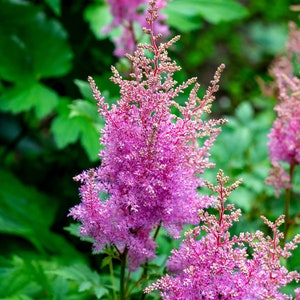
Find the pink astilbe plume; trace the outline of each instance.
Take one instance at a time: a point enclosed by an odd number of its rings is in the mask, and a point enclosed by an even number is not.
[[[218,194],[215,204],[216,215],[200,209],[199,214],[200,220],[203,224],[185,233],[186,238],[182,243],[179,250],[173,250],[168,263],[168,269],[171,275],[166,275],[145,289],[146,294],[158,289],[163,299],[173,300],[182,299],[195,300],[206,299],[237,299],[241,300],[252,299],[292,299],[292,296],[280,292],[280,288],[294,280],[299,281],[300,275],[295,271],[290,272],[279,263],[281,258],[287,259],[291,254],[290,250],[295,249],[300,241],[300,235],[296,236],[293,241],[288,243],[282,248],[279,243],[283,235],[277,228],[284,222],[284,216],[280,217],[273,223],[263,217],[264,223],[272,230],[272,237],[264,237],[263,233],[259,231],[253,234],[249,233],[241,233],[237,236],[230,236],[229,230],[234,222],[238,222],[241,212],[235,209],[234,204],[226,204],[227,198],[232,191],[237,188],[241,181],[240,180],[228,187],[224,187],[229,178],[224,176],[223,171],[219,170],[217,177],[218,186],[214,186],[207,181],[205,185]]]
[[[116,48],[114,52],[115,55],[121,57],[128,53],[133,53],[136,49],[137,43],[134,26],[134,22],[138,24],[140,28],[146,27],[147,25],[145,14],[145,8],[148,4],[148,0],[106,0],[110,7],[110,11],[113,17],[113,22],[102,31],[107,32],[114,28],[120,26],[122,31],[120,36],[114,39],[114,41]],[[164,22],[165,18],[166,20],[166,15],[159,14],[157,20],[154,25],[155,32],[159,32],[162,34],[167,35],[169,32],[168,26]],[[156,3],[156,7],[159,9],[165,7],[168,0],[157,0]]]
[[[277,71],[276,75],[277,85],[279,89],[279,99],[280,103],[276,106],[277,118],[269,135],[270,142],[268,143],[270,156],[272,162],[284,161],[284,162],[300,164],[300,79],[297,77],[288,75]]]
[[[153,35],[153,26],[157,16],[157,8],[151,3],[148,20],[149,26],[147,32],[150,36],[151,44],[139,45],[133,56],[129,55],[133,69],[130,80],[123,79],[115,68],[112,68],[113,74],[112,81],[120,86],[120,100],[109,109],[97,88],[93,79],[89,78],[94,97],[98,101],[100,114],[105,118],[106,123],[101,140],[105,148],[100,154],[101,164],[98,168],[84,172],[74,179],[81,182],[80,193],[82,202],[70,210],[70,215],[82,223],[81,234],[93,238],[95,250],[100,250],[106,245],[112,245],[121,254],[128,254],[130,269],[134,269],[147,259],[154,257],[156,245],[151,233],[162,225],[174,236],[178,236],[184,224],[198,224],[197,210],[211,205],[211,198],[207,196],[200,196],[196,189],[204,184],[199,176],[207,168],[213,166],[208,160],[210,149],[220,130],[219,126],[224,120],[212,120],[204,121],[202,115],[209,112],[215,93],[218,89],[218,83],[223,66],[219,67],[203,99],[197,97],[198,84],[195,84],[184,107],[179,105],[173,100],[197,79],[193,78],[178,86],[172,75],[181,68],[168,57],[167,49],[179,38],[174,38],[168,42],[157,45],[158,36]],[[181,118],[171,113],[171,107],[176,107],[181,115]],[[151,52],[153,58],[148,58]]]
[[[269,141],[268,145],[270,158],[275,169],[271,171],[271,176],[267,179],[267,183],[275,187],[278,195],[280,189],[287,187],[287,180],[278,178],[282,173],[283,167],[279,173],[278,169],[280,162],[286,162],[292,167],[300,163],[300,82],[299,75],[294,70],[299,69],[300,61],[300,30],[292,22],[290,25],[290,33],[286,49],[286,53],[276,60],[271,70],[274,77],[276,86],[278,90],[278,98],[279,102],[275,109],[277,116],[269,135]],[[289,178],[289,174],[285,173],[284,176]]]

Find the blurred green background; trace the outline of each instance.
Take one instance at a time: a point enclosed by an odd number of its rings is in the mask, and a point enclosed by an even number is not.
[[[81,241],[75,235],[77,228],[67,216],[69,208],[79,202],[77,183],[73,182],[72,177],[84,170],[98,165],[99,131],[105,123],[98,115],[96,104],[92,98],[87,81],[88,75],[94,77],[107,102],[114,103],[118,97],[118,88],[108,80],[111,75],[110,66],[115,65],[125,77],[128,72],[128,62],[113,56],[114,45],[111,40],[119,34],[118,28],[105,35],[100,30],[112,20],[104,0],[37,0],[33,1],[0,0],[0,240],[0,299],[110,299],[109,275],[100,255],[91,255],[91,243]],[[283,213],[284,196],[275,199],[273,190],[263,183],[270,168],[267,147],[267,136],[275,116],[273,108],[276,103],[275,95],[263,95],[259,82],[269,82],[268,68],[273,59],[283,49],[287,36],[289,20],[299,23],[298,13],[290,10],[290,6],[299,3],[295,0],[246,0],[242,1],[228,0],[173,0],[164,11],[173,36],[179,34],[183,37],[171,50],[170,56],[182,66],[182,71],[175,76],[179,82],[196,75],[204,90],[211,80],[216,69],[222,63],[226,64],[216,101],[213,106],[213,117],[225,117],[230,121],[224,128],[212,151],[211,160],[234,180],[243,177],[244,183],[230,198],[244,213],[240,223],[235,226],[235,230],[252,231],[256,229],[265,229],[259,217],[262,213],[272,219]],[[300,270],[300,252],[287,262],[289,268]],[[173,244],[168,238],[160,237],[166,243],[160,257],[166,257]],[[214,179],[217,169],[206,171],[205,178]],[[292,201],[292,214],[300,210],[300,202]],[[299,198],[300,185],[295,183],[294,199]],[[300,228],[295,226],[290,233],[292,237]],[[177,100],[184,103],[184,96]]]

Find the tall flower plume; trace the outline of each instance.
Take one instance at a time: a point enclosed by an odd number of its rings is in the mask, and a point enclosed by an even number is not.
[[[218,185],[214,186],[206,181],[206,185],[218,195],[214,206],[217,211],[216,215],[202,210],[198,211],[202,225],[196,227],[185,234],[186,238],[182,243],[179,250],[173,250],[168,263],[168,269],[171,275],[166,275],[148,287],[144,292],[149,293],[155,290],[160,290],[162,298],[170,300],[185,299],[193,300],[206,299],[235,299],[239,300],[292,299],[292,295],[281,293],[280,288],[294,280],[299,281],[300,275],[295,271],[289,272],[280,262],[281,258],[287,258],[291,255],[290,251],[296,248],[300,241],[300,235],[295,236],[294,240],[281,247],[279,242],[284,236],[277,228],[284,222],[284,216],[280,216],[274,223],[262,217],[265,224],[269,227],[273,234],[266,237],[259,231],[253,234],[249,233],[241,233],[237,236],[230,236],[229,230],[234,222],[238,222],[241,212],[235,208],[233,204],[226,204],[227,198],[232,191],[237,188],[241,180],[228,187],[224,186],[228,179],[220,169],[217,177]],[[299,297],[299,288],[294,291]]]
[[[290,175],[285,171],[280,162],[285,162],[289,164],[293,170],[295,165],[300,164],[300,81],[298,72],[300,64],[300,31],[293,22],[290,25],[290,32],[285,54],[277,58],[271,69],[273,75],[275,79],[275,83],[278,90],[278,98],[279,102],[275,109],[277,116],[269,135],[269,153],[273,166],[270,176],[266,182],[275,187],[278,195],[281,188],[290,188],[291,182]]]
[[[218,125],[223,124],[225,120],[203,120],[203,114],[209,113],[214,94],[218,89],[218,83],[224,64],[219,67],[203,99],[197,97],[198,83],[194,85],[184,106],[180,106],[174,99],[188,87],[197,81],[195,77],[179,85],[173,78],[174,72],[181,69],[168,56],[167,50],[179,37],[175,37],[166,43],[156,44],[159,37],[153,34],[154,23],[157,18],[157,7],[151,2],[148,17],[149,27],[146,31],[150,36],[151,44],[139,45],[133,56],[129,55],[133,70],[130,80],[123,79],[114,66],[112,81],[120,87],[120,100],[110,108],[105,102],[93,79],[89,78],[94,97],[98,101],[100,114],[107,121],[100,140],[105,149],[100,152],[101,164],[98,168],[87,170],[74,178],[81,183],[80,191],[81,203],[71,209],[70,215],[81,222],[81,235],[93,237],[95,250],[100,250],[106,245],[111,245],[122,255],[128,255],[130,269],[134,269],[147,259],[154,257],[156,245],[151,233],[163,226],[171,235],[178,236],[184,224],[194,224],[198,222],[197,211],[212,204],[209,196],[200,196],[196,189],[204,184],[199,176],[205,169],[212,166],[208,159],[210,149],[220,130]],[[171,107],[177,109],[179,116],[171,113]],[[148,57],[151,52],[152,58]]]
[[[148,4],[148,0],[106,0],[110,7],[110,11],[113,17],[112,23],[104,29],[104,32],[108,32],[115,27],[121,26],[121,34],[119,37],[114,39],[114,42],[116,47],[115,51],[115,55],[121,57],[128,53],[133,53],[135,50],[137,45],[137,41],[134,27],[134,23],[136,23],[142,28],[147,26],[145,15],[145,11],[144,7]],[[165,35],[169,33],[168,26],[163,22],[167,17],[159,13],[158,19],[155,23],[155,31],[161,33]],[[159,9],[165,7],[168,0],[157,0],[156,3],[156,7]]]

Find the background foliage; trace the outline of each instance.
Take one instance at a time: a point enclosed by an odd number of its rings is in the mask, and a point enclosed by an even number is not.
[[[104,0],[85,1],[35,0],[30,1],[0,0],[0,228],[1,247],[0,252],[0,299],[80,299],[109,298],[110,291],[114,289],[109,278],[109,261],[103,261],[101,255],[91,255],[90,242],[83,242],[73,235],[77,229],[66,216],[70,207],[79,202],[77,184],[72,181],[72,177],[89,168],[98,164],[99,130],[104,124],[97,113],[96,104],[92,98],[86,79],[90,75],[94,76],[107,101],[112,103],[118,98],[118,89],[108,80],[111,74],[110,67],[113,63],[126,75],[129,67],[124,59],[119,60],[112,55],[114,48],[112,40],[119,33],[118,28],[106,35],[100,30],[112,20]],[[236,230],[251,231],[262,226],[258,217],[263,214],[272,219],[283,213],[283,196],[278,199],[274,198],[273,190],[264,184],[270,166],[267,149],[267,135],[275,116],[273,110],[276,100],[274,95],[263,95],[259,83],[270,80],[267,70],[274,57],[283,48],[287,34],[287,25],[289,20],[299,21],[297,14],[288,8],[298,1],[278,0],[263,1],[257,0],[240,1],[230,0],[173,0],[164,11],[173,35],[181,33],[182,37],[170,54],[182,65],[183,71],[177,75],[179,81],[196,75],[203,87],[207,85],[218,65],[225,63],[227,67],[221,81],[221,88],[213,110],[215,116],[226,116],[229,120],[213,149],[212,160],[234,180],[243,177],[244,183],[230,199],[243,209],[244,215]],[[156,264],[164,261],[175,242],[161,236],[165,246],[159,253]],[[296,253],[287,265],[300,271],[300,255]],[[205,176],[211,179],[215,177],[216,170],[208,170]],[[300,211],[300,204],[293,203],[293,210]],[[295,183],[297,199],[300,186]],[[300,227],[296,227],[291,232],[292,236]]]

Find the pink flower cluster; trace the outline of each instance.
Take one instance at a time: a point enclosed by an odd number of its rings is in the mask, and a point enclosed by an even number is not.
[[[279,162],[286,162],[291,165],[300,164],[300,83],[299,74],[295,74],[295,67],[300,65],[300,30],[292,22],[290,25],[290,33],[286,49],[286,53],[276,60],[272,68],[272,73],[275,79],[276,86],[278,90],[278,94],[279,104],[274,108],[277,113],[277,118],[274,123],[269,136],[269,142],[268,144],[270,157],[275,170],[273,172],[266,182],[268,183],[276,188],[278,195],[280,188],[287,188],[287,180],[282,180],[277,176],[290,177],[279,164]]]
[[[217,176],[218,185],[214,186],[207,182],[208,187],[219,195],[215,204],[217,215],[199,210],[199,217],[203,224],[186,233],[186,238],[181,245],[179,250],[173,250],[172,255],[168,262],[168,270],[172,275],[166,275],[148,287],[144,292],[148,293],[160,289],[162,298],[170,300],[185,299],[193,300],[206,299],[237,299],[241,300],[260,299],[292,299],[292,296],[281,293],[279,289],[293,280],[299,281],[300,275],[295,271],[289,272],[285,267],[281,266],[280,259],[287,258],[291,255],[290,250],[297,248],[296,244],[300,243],[300,235],[296,236],[293,241],[289,242],[282,248],[279,241],[284,235],[277,229],[284,221],[284,216],[279,217],[274,223],[263,217],[264,223],[271,229],[273,236],[264,237],[263,233],[258,231],[254,234],[248,233],[241,233],[237,236],[230,236],[229,230],[234,222],[238,222],[241,212],[235,209],[234,205],[225,203],[229,194],[238,186],[241,180],[228,187],[224,187],[228,179],[220,170]],[[294,292],[299,296],[299,289]]]
[[[106,0],[110,7],[110,11],[113,17],[113,21],[109,26],[104,29],[104,32],[108,32],[113,28],[120,26],[122,31],[120,36],[114,39],[115,44],[116,48],[114,53],[116,56],[123,57],[127,53],[133,53],[135,50],[137,45],[136,32],[135,28],[134,23],[137,23],[139,28],[147,27],[147,22],[145,16],[145,9],[148,5],[149,0]],[[169,31],[168,26],[164,24],[165,16],[159,13],[158,19],[155,24],[155,32],[159,32],[164,35],[167,35]],[[156,3],[156,7],[159,9],[165,7],[168,0],[157,0]]]
[[[282,71],[276,70],[276,78],[279,91],[279,99],[280,103],[276,106],[277,118],[274,123],[269,136],[270,141],[268,145],[269,147],[270,157],[273,162],[284,161],[290,163],[294,162],[298,164],[300,163],[300,80],[298,77],[285,74]]]
[[[208,113],[218,87],[219,76],[224,66],[219,67],[203,100],[197,97],[198,83],[194,86],[184,107],[180,106],[174,99],[195,81],[195,77],[178,86],[172,75],[181,68],[167,56],[167,50],[179,37],[175,38],[168,42],[157,45],[157,36],[153,36],[153,23],[157,16],[156,9],[153,5],[149,17],[150,30],[148,30],[152,44],[139,45],[133,56],[128,55],[134,69],[130,80],[123,79],[114,67],[112,81],[120,86],[121,99],[109,109],[91,77],[89,79],[94,96],[99,104],[99,112],[105,118],[106,124],[102,134],[101,143],[106,147],[100,152],[101,164],[98,168],[86,171],[74,178],[82,184],[80,188],[81,203],[70,210],[70,215],[82,223],[81,234],[93,238],[95,250],[100,250],[106,245],[112,245],[121,254],[128,254],[130,270],[134,270],[144,261],[155,256],[156,245],[151,233],[162,225],[174,236],[178,236],[184,224],[198,224],[197,210],[211,205],[211,198],[207,196],[200,196],[196,189],[204,184],[199,176],[208,167],[212,165],[208,160],[210,149],[220,130],[219,126],[225,120],[204,120],[202,114]],[[172,107],[178,111],[179,117],[171,112]],[[148,52],[152,53],[152,58],[149,58]]]

